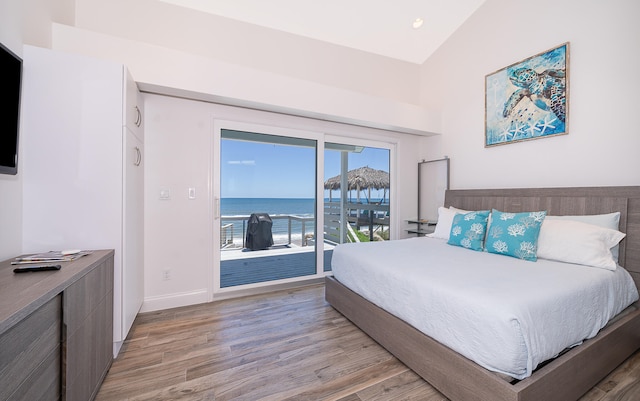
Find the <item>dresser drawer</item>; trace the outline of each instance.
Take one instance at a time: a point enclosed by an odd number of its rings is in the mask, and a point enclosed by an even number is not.
[[[0,336],[0,399],[25,400],[55,400],[60,398],[60,363],[61,321],[61,296],[58,295]]]

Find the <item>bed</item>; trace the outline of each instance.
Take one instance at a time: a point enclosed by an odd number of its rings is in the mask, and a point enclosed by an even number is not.
[[[390,299],[377,299],[366,291],[380,272],[369,272],[366,280],[358,280],[343,273],[347,269],[337,268],[345,284],[335,277],[326,277],[326,298],[329,303],[445,395],[453,400],[576,400],[640,347],[640,313],[636,302],[629,307],[603,302],[609,305],[603,314],[583,320],[595,320],[585,327],[578,327],[581,319],[564,306],[557,309],[556,321],[533,320],[549,331],[568,336],[572,346],[559,350],[540,342],[537,336],[510,343],[500,337],[513,328],[496,326],[494,332],[499,344],[504,343],[506,365],[501,361],[494,367],[492,357],[501,353],[489,347],[483,357],[469,356],[467,351],[458,347],[469,339],[462,338],[457,344],[448,340],[458,338],[464,331],[473,331],[473,320],[477,317],[477,325],[482,326],[478,305],[494,309],[501,309],[500,301],[488,299],[476,302],[467,312],[454,313],[459,319],[446,324],[446,335],[434,334],[440,342],[424,334],[432,326],[437,326],[443,312],[453,305],[466,299],[479,299],[473,285],[464,291],[444,290],[431,296],[411,294],[413,282],[400,282],[396,289],[384,288],[373,292],[393,294]],[[619,277],[583,298],[590,300],[609,291],[631,293],[616,280],[625,275],[633,288],[640,282],[640,187],[596,187],[590,188],[507,189],[493,190],[448,190],[445,197],[445,206],[474,211],[495,209],[506,212],[546,211],[548,215],[599,215],[619,212],[618,230],[626,234],[616,250],[619,264],[625,268],[610,270],[569,265],[568,269],[583,269],[579,277],[601,275]],[[389,243],[383,253],[387,264],[397,265],[401,255],[414,254],[412,261],[397,268],[405,278],[425,269],[419,262],[441,263],[429,256],[441,252],[426,246],[427,240],[444,250],[472,257],[482,257],[489,270],[500,259],[511,259],[526,271],[524,280],[531,283],[536,273],[529,271],[535,266],[542,274],[555,273],[568,264],[541,259],[534,263],[494,254],[478,253],[444,244],[436,239],[416,238],[394,242],[403,244],[400,249]],[[473,269],[455,271],[469,278],[480,289],[501,281],[502,274],[499,266],[478,276]],[[441,281],[456,281],[447,275],[446,269],[433,269],[431,279],[439,289]],[[405,312],[401,306],[419,298],[432,309]],[[367,264],[374,266],[361,255],[349,263],[356,274],[361,276]],[[554,276],[550,291],[559,291],[573,282],[570,271],[564,280]],[[538,347],[544,351],[525,354],[524,360],[515,350],[519,347],[528,350]],[[387,284],[400,280],[390,276],[379,280]],[[517,298],[518,288],[513,286],[511,299]],[[471,261],[463,258],[458,264],[462,268]],[[554,309],[541,303],[542,310]],[[353,247],[360,250],[374,244]],[[445,253],[444,259],[452,260],[453,256]],[[555,327],[565,321],[565,327]],[[339,253],[337,262],[344,258]],[[575,338],[587,338],[581,342]]]

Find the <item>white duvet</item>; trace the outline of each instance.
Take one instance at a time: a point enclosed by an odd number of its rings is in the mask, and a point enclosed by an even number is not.
[[[528,377],[541,362],[554,357],[562,350],[594,336],[613,317],[639,298],[638,292],[628,272],[620,267],[613,271],[540,259],[535,263],[505,256],[474,251],[449,245],[444,240],[421,237],[402,240],[338,245],[333,251],[332,268],[335,278],[350,289],[445,345],[487,369],[521,379]]]

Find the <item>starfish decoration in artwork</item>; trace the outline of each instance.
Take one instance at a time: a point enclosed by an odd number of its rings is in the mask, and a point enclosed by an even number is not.
[[[529,132],[530,137],[534,137],[536,133],[536,131],[540,131],[540,128],[538,128],[536,123],[531,123],[533,124],[529,124],[528,128],[524,130]]]
[[[511,133],[508,126],[501,131],[498,137],[503,141],[507,141],[512,134]]]
[[[542,129],[541,130],[541,135],[545,135],[544,134],[547,128],[551,128],[551,129],[555,128],[555,125],[550,124],[557,120],[555,117],[551,118],[552,114],[550,114],[546,116],[543,122],[538,124]]]
[[[521,125],[517,122],[516,122],[512,131],[511,131],[513,134],[513,138],[515,138],[519,133],[522,134],[524,133],[523,128],[524,130],[524,125]]]

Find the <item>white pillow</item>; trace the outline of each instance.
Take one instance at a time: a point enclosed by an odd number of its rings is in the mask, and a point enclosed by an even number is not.
[[[557,216],[547,215],[545,220],[567,220],[578,221],[603,227],[615,230],[619,230],[620,212],[612,212],[614,213],[590,215],[565,215]],[[614,260],[618,263],[619,253],[619,247],[617,244],[611,249]]]
[[[550,219],[568,220],[579,221],[585,223],[591,224],[615,230],[619,229],[620,212],[614,212],[614,213],[591,215],[560,215],[562,216],[547,215],[545,219],[549,220]]]
[[[439,238],[449,240],[449,236],[451,229],[453,219],[457,213],[467,213],[468,211],[451,207],[449,209],[442,207],[438,207],[438,220],[434,232],[428,236],[435,238]]]
[[[613,270],[617,268],[617,264],[612,255],[611,248],[617,244],[624,238],[625,234],[619,231],[577,221],[555,219],[545,220],[542,225],[538,239],[538,246],[537,257],[541,258]]]

